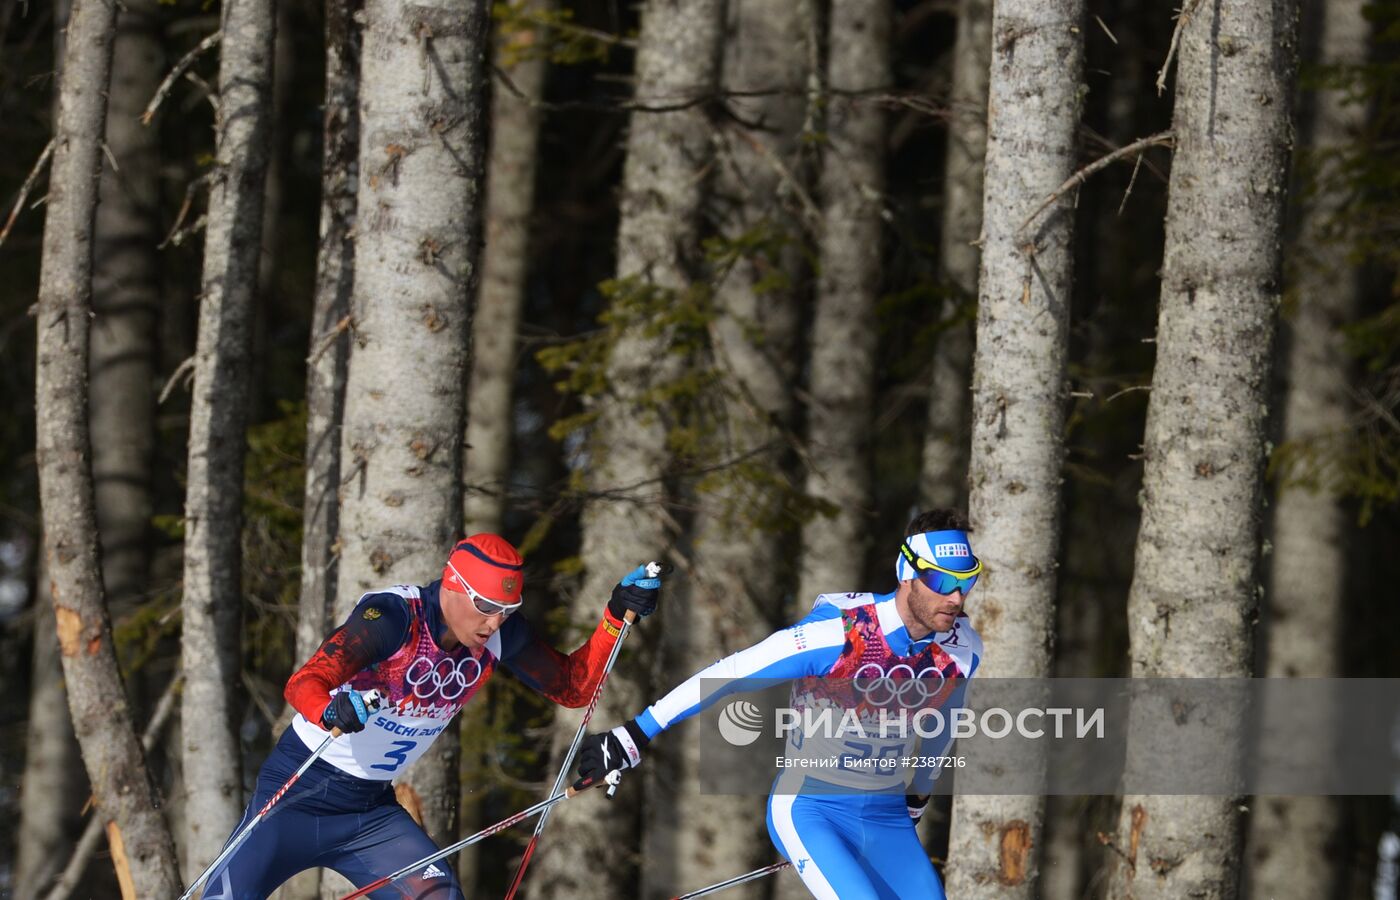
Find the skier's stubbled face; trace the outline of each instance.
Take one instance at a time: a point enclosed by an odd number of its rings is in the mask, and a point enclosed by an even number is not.
[[[443,587],[440,592],[441,605],[444,619],[453,635],[460,643],[473,650],[480,650],[504,622],[505,616],[499,613],[489,616],[482,614],[473,603],[469,595]]]
[[[903,583],[909,585],[907,597],[907,605],[910,615],[914,622],[905,624],[917,624],[918,628],[910,631],[920,630],[926,633],[941,633],[951,629],[955,620],[964,607],[965,597],[960,589],[947,594],[939,594],[916,578]],[[916,639],[926,635],[915,635]]]

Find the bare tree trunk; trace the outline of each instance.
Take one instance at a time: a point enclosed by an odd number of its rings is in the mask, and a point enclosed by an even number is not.
[[[220,117],[216,155],[219,174],[210,191],[191,412],[186,494],[182,663],[186,679],[181,705],[182,763],[189,828],[184,861],[185,878],[193,880],[213,859],[240,818],[244,802],[234,694],[241,672],[241,547],[244,452],[249,401],[250,345],[254,298],[258,283],[266,167],[268,163],[275,20],[274,0],[241,0],[223,7],[220,71]]]
[[[346,376],[352,330],[349,315],[354,266],[352,235],[356,205],[358,139],[359,33],[351,17],[362,5],[329,0],[325,4],[325,94],[323,122],[320,228],[306,387],[307,432],[300,589],[296,638],[296,660],[308,660],[333,625],[337,581],[339,510],[340,450]],[[292,877],[275,895],[281,900],[298,900],[320,896],[321,870],[309,870]],[[295,711],[287,705],[277,730],[287,727]],[[336,875],[336,887],[349,883]]]
[[[86,388],[92,283],[93,235],[117,7],[107,3],[78,0],[74,5],[63,64],[43,247],[37,321],[37,452],[45,549],[59,645],[74,726],[97,801],[97,813],[108,820],[109,847],[124,888],[140,896],[173,896],[180,890],[173,845],[161,815],[129,714],[115,657],[99,565]]]
[[[506,70],[509,83],[498,77],[492,88],[484,231],[485,241],[471,335],[471,374],[468,387],[466,437],[463,480],[465,533],[502,532],[508,487],[514,416],[513,393],[517,360],[516,336],[529,281],[531,219],[534,206],[541,108],[548,68],[546,48],[549,38],[541,28],[509,32],[498,30],[495,42],[496,65]],[[468,781],[461,784],[457,829],[463,836],[479,829],[482,791]],[[472,845],[457,855],[457,873],[465,892],[473,892],[478,876],[479,845]],[[479,704],[463,710],[458,735],[468,747],[468,733],[484,727],[487,709]],[[555,0],[526,0],[520,7],[526,12],[545,17],[556,8]],[[483,759],[463,760],[463,772],[482,768]]]
[[[647,331],[650,322],[633,318],[611,350],[606,369],[611,391],[601,402],[592,442],[590,489],[611,494],[587,503],[582,518],[582,558],[587,575],[571,610],[574,621],[593,621],[616,580],[647,557],[659,558],[667,546],[665,492],[660,480],[668,458],[665,427],[659,411],[645,397],[648,388],[671,375],[666,335]],[[668,112],[638,112],[632,116],[623,177],[617,270],[620,291],[683,292],[697,277],[699,207],[712,151],[712,131],[703,109],[694,105]],[[595,861],[637,842],[640,810],[636,795],[623,792],[612,804],[562,806],[551,828],[569,835],[569,841],[543,842],[532,876],[534,897],[604,900],[637,894],[638,871],[630,862],[600,867]],[[717,85],[724,0],[648,0],[643,9],[636,68],[636,102],[652,106],[674,105],[712,93]],[[647,698],[648,681],[631,658],[610,679],[595,720],[610,723],[635,714]],[[560,759],[580,720],[580,712],[560,712],[555,718],[554,759]]]
[[[301,585],[296,650],[297,661],[310,658],[334,623],[329,620],[335,609],[337,553],[334,548],[339,524],[340,447],[347,364],[351,345],[349,316],[354,270],[353,244],[350,233],[355,218],[357,182],[355,176],[359,136],[359,35],[351,17],[359,4],[328,0],[325,4],[326,81],[323,126],[320,231],[307,377],[307,451],[304,505]]]
[[[499,38],[497,54],[508,65],[512,54],[525,54],[509,68],[510,87],[498,80],[493,92],[486,196],[485,251],[472,331],[472,369],[469,391],[466,441],[464,513],[467,533],[501,531],[514,420],[512,398],[516,358],[516,335],[528,281],[530,219],[534,204],[538,140],[547,61],[537,46],[547,40],[541,32],[529,31]],[[523,9],[543,15],[555,9],[554,0],[528,0]]]
[[[804,611],[818,593],[854,589],[864,567],[871,473],[868,439],[875,390],[875,303],[882,285],[882,212],[884,207],[886,115],[876,103],[851,93],[882,90],[890,85],[890,0],[849,0],[831,5],[826,83],[831,90],[821,177],[822,220],[819,249],[821,267],[811,341],[806,492],[836,507],[833,516],[818,515],[803,525],[802,558],[796,604]]]
[[[796,377],[797,283],[801,275],[803,230],[797,193],[804,192],[800,137],[805,115],[809,62],[807,4],[786,0],[729,0],[723,50],[722,85],[726,92],[756,94],[731,98],[736,121],[722,137],[713,197],[721,240],[783,240],[777,252],[753,252],[716,277],[716,319],[710,329],[713,360],[726,394],[707,426],[715,436],[711,458],[735,462],[698,492],[690,570],[667,599],[667,626],[662,636],[664,682],[674,685],[715,660],[761,640],[777,613],[782,538],[765,487],[754,482],[754,472],[781,479],[785,446],[780,428],[790,426],[796,409],[791,385]],[[699,743],[682,738],[656,745],[657,765],[647,767],[650,793],[667,801],[649,804],[645,812],[643,896],[673,896],[715,880],[717,873],[746,871],[772,861],[762,798],[705,794],[699,777]],[[732,892],[735,897],[761,898],[769,887],[761,881]]]
[[[939,338],[930,383],[928,427],[923,454],[920,494],[925,507],[957,507],[965,496],[968,447],[970,380],[972,364],[972,323],[964,318],[976,301],[980,252],[975,244],[981,233],[984,158],[986,153],[988,83],[990,68],[992,13],[991,0],[960,0],[957,33],[953,53],[953,76],[944,183],[944,209],[940,245],[942,283],[950,295],[944,302],[943,318],[946,328]]]
[[[1283,441],[1305,443],[1345,431],[1349,417],[1348,360],[1341,326],[1355,319],[1359,303],[1358,273],[1349,259],[1344,218],[1348,195],[1335,168],[1365,127],[1368,109],[1339,88],[1317,89],[1304,152],[1314,161],[1317,190],[1301,211],[1296,247],[1299,251],[1290,267],[1294,311],[1287,324],[1286,397],[1282,422]],[[1340,672],[1341,593],[1322,580],[1326,570],[1345,571],[1344,535],[1348,519],[1337,494],[1325,487],[1282,485],[1272,509],[1273,531],[1266,613],[1267,677],[1337,677]],[[1249,836],[1248,875],[1255,896],[1331,896],[1335,882],[1339,810],[1333,797],[1257,797],[1254,803]],[[1360,0],[1334,0],[1318,8],[1317,62],[1324,66],[1357,67],[1367,62],[1370,31]],[[1318,734],[1318,740],[1332,740],[1331,732]]]
[[[343,617],[363,592],[391,583],[421,583],[439,571],[461,519],[461,455],[470,310],[468,299],[476,276],[485,147],[483,98],[489,17],[485,2],[367,0],[365,10],[360,99],[361,132],[354,288],[351,301],[356,343],[349,362],[342,448],[341,551],[337,608]],[[400,786],[421,802],[426,832],[440,843],[454,836],[458,753],[457,734],[449,729],[409,771]]]
[[[61,871],[62,861],[72,850],[81,823],[76,808],[53,799],[88,793],[80,752],[69,714],[54,618],[49,612],[52,601],[47,570],[41,555],[36,564],[33,641],[29,706],[25,732],[25,766],[20,794],[14,878],[17,900],[28,900],[41,894],[47,884]],[[55,0],[54,11],[53,67],[60,82],[71,4],[65,0]],[[53,108],[56,123],[58,98],[55,93]]]
[[[1073,203],[1067,196],[1027,223],[1044,199],[1074,172],[1082,61],[1083,0],[1006,0],[995,5],[983,217],[983,244],[976,342],[969,510],[980,556],[988,567],[971,606],[989,652],[981,665],[981,676],[1039,678],[1049,675],[1060,523],[1060,491],[1072,269]],[[1044,797],[956,795],[949,853],[949,894],[959,897],[1031,897],[1035,889],[1044,813]],[[990,770],[1001,764],[994,746],[978,741],[967,748],[970,765]]]
[[[151,472],[154,431],[154,333],[159,301],[157,242],[157,132],[141,127],[137,117],[159,82],[162,51],[154,3],[133,2],[119,13],[106,130],[107,144],[121,171],[103,165],[95,224],[93,291],[94,322],[90,340],[90,427],[102,437],[93,448],[96,512],[101,543],[103,579],[113,617],[129,615],[145,594],[148,563],[148,524],[152,513]],[[62,673],[52,616],[37,616],[33,692],[27,740],[33,771],[26,770],[18,858],[19,896],[29,896],[60,871],[72,845],[70,828],[76,821],[76,798],[87,793],[62,685]],[[46,594],[47,575],[38,580]]]
[[[1244,677],[1251,671],[1251,620],[1257,598],[1255,577],[1265,444],[1265,409],[1279,282],[1281,221],[1290,138],[1290,112],[1296,64],[1296,8],[1290,0],[1261,3],[1224,0],[1197,6],[1182,28],[1174,116],[1177,147],[1170,180],[1157,351],[1144,445],[1143,512],[1128,608],[1133,677]],[[1130,850],[1113,875],[1110,896],[1139,898],[1236,897],[1242,834],[1238,797],[1125,796],[1116,845]],[[1149,765],[1151,751],[1129,734],[1127,773]],[[1222,738],[1217,754],[1227,764],[1242,753],[1238,744]],[[1210,709],[1197,715],[1205,724],[1232,711]]]

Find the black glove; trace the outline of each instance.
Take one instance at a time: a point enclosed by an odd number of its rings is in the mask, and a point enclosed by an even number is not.
[[[648,577],[647,570],[649,566],[641,566],[627,574],[613,590],[607,607],[615,619],[624,619],[626,611],[632,611],[639,617],[646,617],[656,610],[659,597],[660,581],[659,575]]]
[[[328,730],[338,728],[344,733],[357,733],[364,729],[371,709],[359,692],[348,689],[335,695],[322,714],[322,724]]]
[[[650,742],[635,720],[631,720],[607,732],[586,736],[580,747],[577,772],[581,778],[587,780],[600,779],[610,771],[637,767],[640,763],[642,749]]]
[[[906,803],[907,811],[911,819],[917,823],[921,818],[924,813],[930,799],[930,795],[922,795],[906,794]]]

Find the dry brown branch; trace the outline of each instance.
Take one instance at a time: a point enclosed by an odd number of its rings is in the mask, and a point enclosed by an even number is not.
[[[1110,152],[1117,149],[1117,145],[1089,126],[1081,123],[1080,134],[1089,144],[1099,147],[1105,152]],[[1143,158],[1143,168],[1154,176],[1164,185],[1168,183],[1168,176],[1166,172],[1155,164],[1148,158]]]
[[[779,177],[781,181],[789,187],[800,202],[805,216],[813,228],[821,222],[821,210],[797,176],[760,141],[745,128],[737,131],[759,156]]]
[[[174,233],[168,238],[168,243],[178,247],[188,238],[200,232],[206,227],[208,220],[207,215],[201,214],[189,227]],[[163,249],[165,245],[163,243],[159,249]]]
[[[201,55],[220,41],[222,37],[222,31],[215,31],[205,38],[177,62],[175,66],[162,82],[140,118],[144,125],[149,125],[155,113],[171,91],[175,82]]]
[[[1183,8],[1177,17],[1166,58],[1156,80],[1156,86],[1159,97],[1165,91],[1167,74],[1177,49],[1181,33],[1200,0],[1190,0],[1189,5]]]
[[[1116,399],[1127,394],[1139,391],[1151,391],[1151,385],[1134,385],[1123,389],[1113,394],[1105,399],[1104,404],[1106,405]]]
[[[1117,215],[1121,215],[1124,210],[1129,197],[1137,179],[1142,163],[1144,157],[1144,153],[1139,153],[1136,159],[1129,183],[1121,200]]]
[[[1119,44],[1119,41],[1101,17],[1096,14],[1094,16],[1095,20],[1115,45]]]
[[[116,158],[110,146],[106,141],[101,141],[101,149],[108,161],[111,165],[114,172],[119,173],[121,171]]]
[[[1082,168],[1076,172],[1047,197],[1019,226],[1018,232],[1023,231],[1047,208],[1070,189],[1083,183],[1094,174],[1118,160],[1152,146],[1171,144],[1173,132],[1169,130],[1155,134],[1119,148]]]
[[[182,362],[171,375],[158,397],[158,406],[164,403],[180,378],[188,372],[192,372],[195,362],[195,357],[192,355]]]
[[[194,193],[200,186],[208,184],[218,175],[220,170],[215,169],[193,180],[187,187],[181,207],[173,224],[170,232],[157,249],[163,249],[172,243],[178,246],[185,236],[181,234],[180,228],[188,214],[193,202]],[[198,229],[200,223],[198,222],[190,230]]]
[[[2,245],[10,232],[28,196],[39,176],[51,158],[54,147],[54,140],[50,139],[21,187],[14,204],[3,228],[0,232],[0,245]]]
[[[308,365],[314,365],[335,342],[340,335],[353,328],[353,319],[352,315],[346,315],[331,328],[321,340],[316,351],[307,359]]]
[[[213,112],[216,131],[221,122],[221,111],[217,91],[205,80],[192,71],[184,74],[183,78],[195,86],[209,103]]]

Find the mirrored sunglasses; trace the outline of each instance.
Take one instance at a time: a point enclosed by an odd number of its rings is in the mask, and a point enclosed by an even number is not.
[[[475,590],[449,560],[446,564],[465,588],[477,611],[487,617],[498,615],[508,616],[518,610],[523,603],[523,599],[512,603],[505,603],[486,597]]]
[[[981,560],[976,558],[974,567],[967,570],[957,571],[945,568],[921,557],[906,542],[901,545],[901,550],[907,561],[913,566],[920,581],[936,593],[944,595],[960,590],[965,596],[972,588],[983,569]]]

